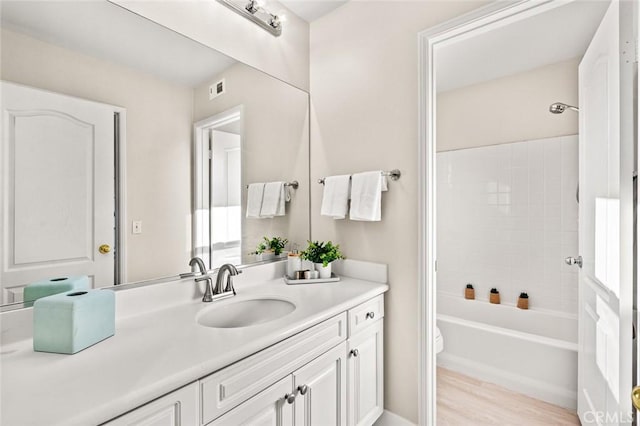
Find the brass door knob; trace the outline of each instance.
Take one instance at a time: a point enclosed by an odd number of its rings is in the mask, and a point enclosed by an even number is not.
[[[111,249],[110,245],[106,244],[104,244],[99,246],[99,252],[102,254],[108,254],[111,250]]]
[[[637,386],[633,388],[631,395],[632,402],[635,408],[640,411],[640,386]]]

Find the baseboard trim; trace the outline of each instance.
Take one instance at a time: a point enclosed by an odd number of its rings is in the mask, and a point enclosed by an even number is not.
[[[496,384],[504,387],[510,390],[556,405],[569,409],[576,410],[577,404],[577,391],[574,391],[551,385],[547,383],[501,370],[484,364],[446,353],[446,351],[438,355],[437,362],[438,366],[484,381]]]
[[[400,416],[385,409],[382,414],[374,424],[374,426],[416,426],[416,425],[403,417]]]

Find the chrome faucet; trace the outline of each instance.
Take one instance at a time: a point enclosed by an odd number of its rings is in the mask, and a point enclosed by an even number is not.
[[[237,294],[233,285],[233,277],[241,273],[234,265],[230,264],[223,264],[218,270],[216,281],[216,285],[214,290],[214,294],[220,294],[232,291],[234,296]],[[226,284],[223,288],[223,283],[225,279],[226,275]],[[226,271],[229,274],[225,274]]]
[[[206,275],[207,273],[206,268],[202,259],[198,257],[195,257],[191,259],[189,263],[189,266],[193,267],[196,263],[197,264],[199,268],[202,275]]]
[[[195,279],[196,283],[203,281],[206,281],[206,286],[205,293],[202,300],[204,302],[211,302],[213,299],[213,289],[212,278],[207,274],[206,268],[202,259],[198,257],[195,257],[190,260],[189,265],[192,267],[197,264],[201,272],[201,276]]]

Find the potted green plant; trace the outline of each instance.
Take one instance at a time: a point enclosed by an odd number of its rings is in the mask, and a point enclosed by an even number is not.
[[[336,260],[340,259],[344,259],[344,257],[340,250],[339,245],[335,245],[330,241],[326,242],[308,241],[308,247],[300,253],[301,258],[313,262],[320,278],[330,278],[332,273],[331,268],[331,263]]]
[[[267,238],[269,237],[264,236],[262,241],[256,246],[256,250],[250,254],[256,255],[257,260],[267,260],[272,259],[281,255],[285,247],[288,242],[288,239],[279,237]]]

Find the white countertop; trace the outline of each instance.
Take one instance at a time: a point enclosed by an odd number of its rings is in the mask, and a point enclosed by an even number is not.
[[[33,352],[31,339],[15,342],[2,348],[1,367],[1,424],[9,426],[38,425],[92,425],[102,423],[261,350],[342,312],[384,292],[389,288],[386,284],[343,277],[341,282],[303,285],[286,285],[281,278],[238,288],[238,295],[232,298],[210,303],[192,301],[135,316],[124,317],[116,322],[116,335],[75,355],[67,355]],[[223,329],[203,327],[196,322],[196,315],[201,310],[237,301],[265,297],[279,298],[293,302],[297,306],[293,312],[273,321],[243,328]]]

